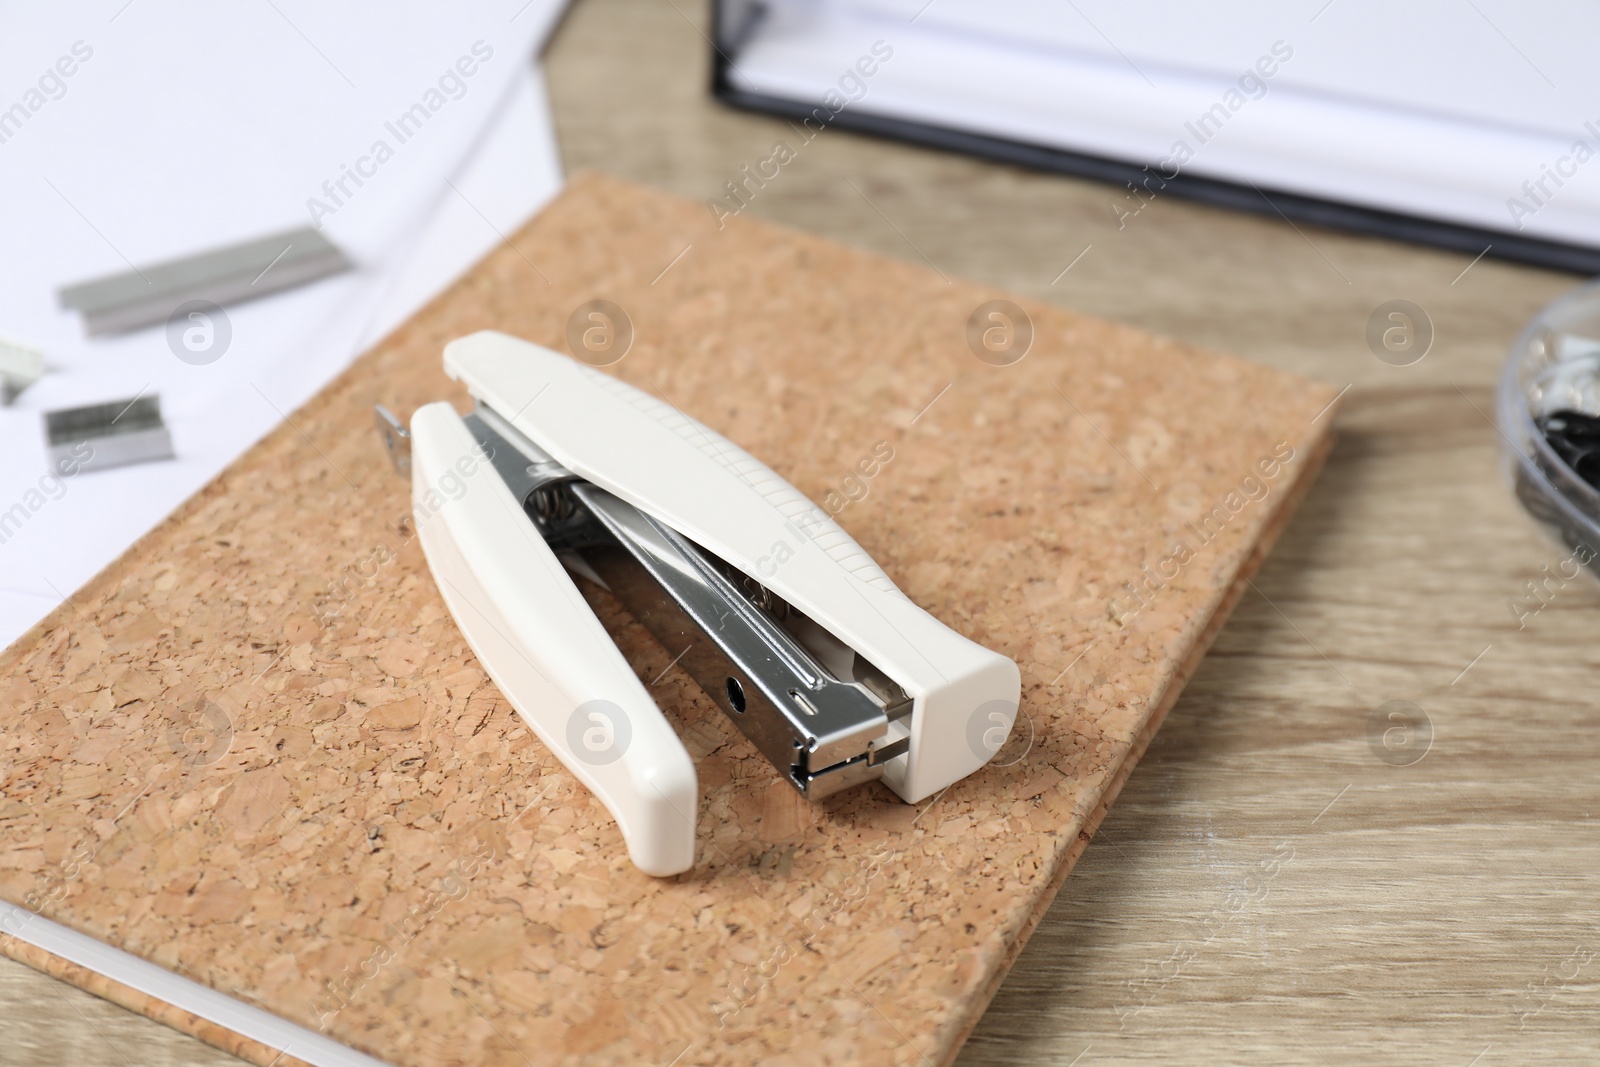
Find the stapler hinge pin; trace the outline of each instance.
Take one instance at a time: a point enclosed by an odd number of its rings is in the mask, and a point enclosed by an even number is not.
[[[374,414],[375,423],[395,470],[402,475],[409,476],[411,468],[411,434],[401,421],[383,404],[375,405]]]

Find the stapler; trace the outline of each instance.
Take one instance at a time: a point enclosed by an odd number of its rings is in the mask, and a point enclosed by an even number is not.
[[[696,770],[683,744],[581,594],[573,574],[609,590],[656,638],[794,789],[813,801],[879,778],[906,802],[919,802],[978,769],[1003,743],[1016,715],[1021,679],[1015,662],[956,633],[912,602],[834,520],[768,467],[725,438],[661,399],[564,355],[500,333],[481,332],[453,341],[444,350],[444,370],[467,386],[477,408],[463,417],[446,401],[420,407],[406,428],[380,407],[378,423],[397,458],[409,456],[414,526],[445,603],[488,674],[529,727],[611,811],[635,866],[656,877],[681,873],[694,865],[698,800]]]

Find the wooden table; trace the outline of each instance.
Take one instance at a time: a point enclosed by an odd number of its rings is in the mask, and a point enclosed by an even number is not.
[[[1577,279],[1159,199],[1118,229],[1110,188],[834,132],[816,138],[751,204],[753,213],[909,260],[1349,386],[1337,423],[1342,436],[1320,480],[1125,789],[958,1060],[961,1067],[1095,1063],[1498,1064],[1595,1062],[1600,1056],[1600,924],[1585,873],[1600,865],[1595,623],[1600,589],[1586,577],[1566,584],[1537,615],[1516,617],[1526,582],[1568,555],[1538,535],[1504,485],[1490,413],[1498,366],[1521,324]],[[703,199],[789,134],[784,122],[725,110],[707,98],[706,4],[676,0],[583,0],[570,14],[546,58],[566,167],[593,167]],[[0,958],[0,1063],[221,1064],[241,1061]],[[1378,361],[1364,342],[1368,315],[1395,297],[1422,305],[1437,333],[1427,358],[1404,368]],[[1412,701],[1431,725],[1431,747],[1413,763],[1373,739],[1387,724],[1380,706]]]

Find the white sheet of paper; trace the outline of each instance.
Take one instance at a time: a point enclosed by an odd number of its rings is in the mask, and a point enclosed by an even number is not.
[[[264,8],[284,37],[237,61],[249,76],[231,82],[214,55],[230,40],[267,36],[269,25],[208,24],[205,9],[150,2],[149,23],[135,36],[123,25],[147,4],[142,0],[116,18],[59,100],[49,100],[0,146],[0,197],[22,209],[8,212],[6,254],[0,257],[0,333],[39,343],[47,353],[48,373],[0,417],[0,641],[8,644],[171,511],[376,341],[513,231],[560,187],[560,169],[541,76],[527,61],[563,6],[558,2],[464,5],[417,19],[404,33],[377,40],[359,38],[361,21],[390,30],[399,17],[371,18],[373,4],[357,4],[334,19],[281,2],[284,18]],[[220,359],[198,366],[176,359],[162,326],[88,341],[76,316],[57,309],[53,290],[62,284],[128,268],[112,242],[137,263],[179,255],[309,221],[297,174],[322,174],[319,155],[343,137],[329,128],[361,129],[430,85],[463,35],[490,43],[495,54],[473,76],[489,75],[432,117],[421,133],[438,139],[427,151],[394,154],[375,180],[325,221],[326,229],[359,263],[356,271],[227,309],[232,338]],[[56,479],[47,477],[41,411],[132,396],[159,393],[178,459]],[[228,92],[236,105],[274,111],[208,142],[215,150],[186,171],[189,156],[152,147],[186,127],[152,118],[144,130],[153,140],[122,139],[113,153],[94,138],[137,116],[139,93],[149,106],[187,79],[211,122],[222,122]],[[144,62],[159,66],[170,85],[138,87],[139,65],[113,72],[118,48],[137,53],[138,38],[176,32],[179,23],[210,43],[206,62],[188,70],[154,40]],[[0,71],[31,70],[61,17],[29,10],[0,17],[0,23],[34,20],[19,34],[0,33]],[[319,97],[351,92],[318,51],[379,100],[326,123],[314,107]],[[279,94],[259,79],[293,44],[305,50]],[[262,163],[251,144],[262,129],[273,132]],[[17,93],[0,80],[0,108]],[[491,15],[499,25],[480,30],[473,23]],[[288,19],[320,46],[309,49]],[[127,107],[104,100],[120,94],[129,98]],[[230,180],[229,151],[241,172]],[[102,72],[103,84],[79,79]]]

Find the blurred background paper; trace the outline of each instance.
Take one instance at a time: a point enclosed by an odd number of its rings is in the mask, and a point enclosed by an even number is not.
[[[43,348],[47,373],[0,416],[0,641],[8,644],[346,366],[513,231],[560,187],[561,173],[541,76],[533,61],[563,7],[561,1],[317,5],[280,0],[246,7],[117,0],[112,4],[68,8],[9,6],[0,17],[0,192],[7,206],[5,253],[0,258],[0,332]],[[226,308],[230,341],[211,362],[197,365],[176,358],[162,326],[88,340],[77,315],[60,309],[55,290],[64,285],[312,223],[356,262],[352,272]],[[158,393],[178,459],[57,481],[47,478],[42,411],[144,394]]]
[[[1111,181],[1107,211],[1125,223],[1154,197],[1171,194],[1452,248],[1568,269],[1600,273],[1600,71],[1589,56],[1600,29],[1600,8],[1570,0],[1432,0],[1395,6],[1375,0],[1229,0],[1206,4],[1154,0],[1130,5],[1094,0],[717,0],[718,93],[736,105],[802,117],[825,103],[838,125]]]

